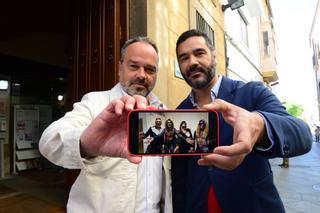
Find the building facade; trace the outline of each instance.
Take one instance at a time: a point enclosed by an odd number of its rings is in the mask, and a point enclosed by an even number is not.
[[[246,82],[254,80],[255,81],[263,81],[269,86],[269,84],[278,80],[276,68],[276,57],[275,34],[272,22],[272,14],[270,5],[268,0],[246,0],[244,6],[235,11],[227,10],[225,12],[225,30],[227,49],[227,61],[228,65],[227,70],[227,75],[231,78],[242,80]]]
[[[245,0],[243,6],[237,9],[222,8],[233,0],[159,0],[155,1],[141,0],[67,0],[62,4],[57,2],[47,5],[39,0],[21,5],[24,10],[17,10],[15,1],[5,3],[6,13],[0,14],[0,25],[4,33],[0,34],[0,119],[1,123],[0,136],[0,166],[1,176],[6,176],[22,168],[26,169],[36,167],[39,163],[34,163],[34,150],[37,145],[37,141],[45,125],[62,116],[64,112],[72,108],[72,103],[79,101],[84,94],[91,91],[111,89],[118,81],[118,64],[120,57],[120,48],[127,39],[137,35],[149,37],[156,42],[159,48],[160,56],[158,80],[154,92],[169,108],[174,108],[190,93],[190,88],[182,78],[176,58],[175,51],[175,44],[178,37],[181,33],[189,29],[196,28],[208,34],[212,41],[216,51],[217,59],[217,73],[236,79],[247,81],[255,80],[262,81],[269,86],[277,79],[276,67],[274,34],[271,8],[268,0]],[[30,142],[28,134],[20,135],[19,142],[25,141],[29,141],[31,147],[27,155],[32,156],[30,160],[16,157],[16,152],[27,150],[17,150],[18,145],[15,139],[22,130],[20,123],[15,122],[14,112],[20,104],[38,108],[37,115],[37,136]],[[50,113],[51,117],[43,116]],[[45,108],[47,113],[42,113]]]
[[[247,0],[242,7],[232,10],[228,8],[222,9],[224,5],[235,1],[215,0],[176,0],[172,1],[166,0],[161,0],[157,1],[146,1],[146,29],[142,30],[158,44],[160,51],[160,64],[159,81],[162,84],[157,84],[154,91],[170,108],[175,108],[184,97],[190,92],[190,88],[180,76],[175,54],[175,43],[179,35],[186,30],[195,28],[207,33],[212,40],[217,54],[217,72],[230,78],[242,80],[246,82],[254,80],[263,82],[272,89],[272,85],[278,80],[277,69],[275,33],[272,20],[273,18],[269,0]],[[135,24],[128,27],[134,29]]]
[[[320,69],[319,65],[320,59],[320,0],[319,2],[318,0],[316,9],[313,20],[309,38],[310,40],[310,45],[313,51],[313,55],[312,60],[314,71],[316,82],[317,97],[318,109],[318,116],[320,119]]]
[[[224,24],[223,13],[221,9],[221,3],[217,0],[187,0],[177,0],[173,1],[169,0],[162,0],[158,1],[147,1],[147,28],[148,36],[150,37],[158,44],[160,52],[160,70],[157,84],[154,91],[170,108],[175,108],[187,95],[190,91],[190,87],[185,82],[181,76],[176,58],[175,47],[176,40],[181,33],[189,29],[195,28],[203,31],[207,33],[211,39],[216,50],[217,56],[217,72],[221,74],[225,74],[225,57],[224,34]]]

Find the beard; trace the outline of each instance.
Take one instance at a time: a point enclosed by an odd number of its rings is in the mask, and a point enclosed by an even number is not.
[[[126,93],[131,96],[136,95],[140,95],[145,97],[150,93],[154,86],[147,83],[146,79],[134,79],[124,83],[123,88]],[[134,85],[139,85],[142,87],[137,87]]]
[[[185,74],[181,73],[186,82],[194,89],[202,89],[207,87],[211,84],[210,83],[215,76],[216,72],[214,62],[212,61],[210,65],[208,67],[204,67],[200,65],[194,65],[189,68]],[[205,75],[203,76],[205,77],[202,76],[195,79],[190,78],[193,72],[199,72]]]

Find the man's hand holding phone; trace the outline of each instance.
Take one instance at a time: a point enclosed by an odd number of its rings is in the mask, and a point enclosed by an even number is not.
[[[126,126],[129,112],[134,109],[146,109],[147,105],[147,100],[141,96],[136,95],[134,96],[124,96],[120,99],[114,100],[97,116],[83,132],[80,138],[80,149],[82,156],[96,157],[100,155],[104,156],[115,157],[127,158],[130,162],[134,163],[138,163],[141,161],[141,157],[133,156],[128,154],[128,150],[126,145],[127,137],[127,133]]]
[[[258,142],[262,143],[263,146],[268,146],[267,142],[265,126],[263,118],[259,113],[254,112],[250,112],[242,108],[219,99],[216,99],[213,103],[203,106],[207,109],[211,110],[215,110],[221,112],[223,117],[225,121],[233,127],[233,144],[228,146],[221,146],[214,149],[214,153],[210,155],[204,156],[198,161],[198,165],[209,166],[215,166],[222,169],[228,170],[232,170],[238,167],[249,153],[251,152],[255,144]]]

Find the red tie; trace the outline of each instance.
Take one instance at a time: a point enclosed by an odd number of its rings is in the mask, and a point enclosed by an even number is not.
[[[210,186],[208,194],[208,213],[221,213],[221,210],[215,194],[214,191],[213,187],[211,186]]]

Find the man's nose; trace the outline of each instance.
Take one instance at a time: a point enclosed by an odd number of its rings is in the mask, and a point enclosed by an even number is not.
[[[144,67],[140,67],[137,71],[136,76],[141,79],[147,78],[146,77],[146,73]]]
[[[197,59],[194,55],[191,55],[189,58],[189,66],[198,65],[199,63]]]

